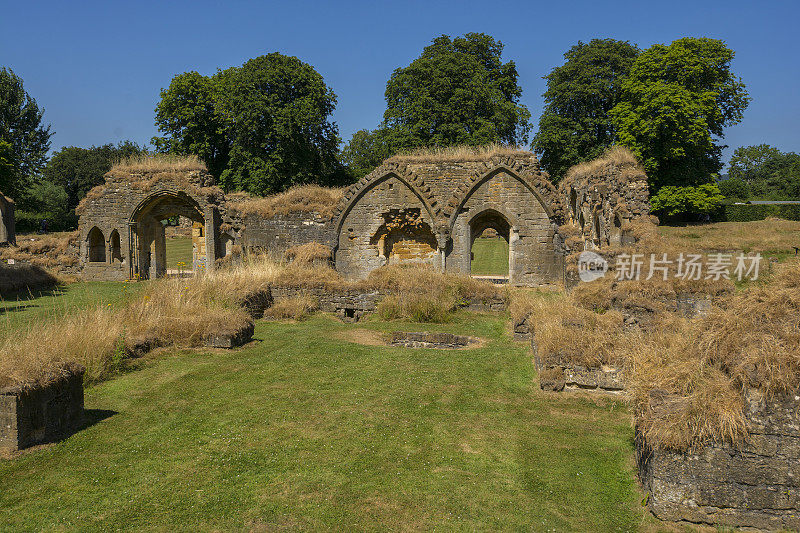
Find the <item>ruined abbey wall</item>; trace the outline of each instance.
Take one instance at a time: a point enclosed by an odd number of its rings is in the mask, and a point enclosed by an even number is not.
[[[15,205],[12,199],[5,197],[0,191],[0,245],[4,245],[15,244],[16,240],[15,235]]]

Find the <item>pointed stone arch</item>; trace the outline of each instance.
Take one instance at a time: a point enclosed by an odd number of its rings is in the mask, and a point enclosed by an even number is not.
[[[439,224],[440,212],[437,200],[433,195],[430,186],[426,185],[425,181],[407,168],[407,166],[396,163],[384,163],[369,174],[365,176],[355,184],[348,188],[338,205],[333,217],[335,221],[336,245],[345,219],[347,215],[363,196],[371,189],[382,182],[393,177],[405,184],[421,201],[432,221]]]
[[[463,181],[452,194],[443,211],[443,215],[447,222],[448,227],[452,230],[461,209],[473,193],[484,183],[501,173],[505,173],[523,184],[541,205],[551,220],[560,223],[564,218],[564,209],[556,188],[543,173],[533,170],[518,162],[508,162],[494,159],[491,163],[487,163],[485,171],[471,176]]]

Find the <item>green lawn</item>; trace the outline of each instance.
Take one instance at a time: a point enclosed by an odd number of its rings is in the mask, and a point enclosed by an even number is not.
[[[503,238],[488,238],[480,237],[475,239],[472,249],[473,259],[471,266],[471,274],[476,275],[508,275],[509,262],[508,251],[508,244]]]
[[[192,270],[193,252],[192,237],[180,236],[168,237],[166,240],[166,256],[167,268],[171,270],[178,269],[178,262],[184,262],[186,266],[184,269]]]
[[[117,305],[127,299],[131,294],[135,294],[144,285],[140,283],[94,282],[75,283],[40,292],[34,294],[22,295],[4,300],[0,299],[0,334],[16,329],[22,328],[42,320],[56,320],[60,317],[77,310],[99,305]]]
[[[166,354],[151,359],[143,368],[86,390],[86,406],[91,418],[103,420],[61,442],[0,462],[0,530],[210,530],[335,529],[375,530],[422,529],[577,531],[630,531],[655,522],[642,512],[633,470],[630,412],[614,397],[579,394],[546,394],[538,389],[528,345],[510,340],[505,317],[460,313],[451,324],[431,325],[378,321],[348,325],[323,314],[301,323],[258,322],[255,342],[236,352]],[[482,348],[450,351],[364,346],[341,338],[354,328],[444,331],[481,336],[488,341]]]

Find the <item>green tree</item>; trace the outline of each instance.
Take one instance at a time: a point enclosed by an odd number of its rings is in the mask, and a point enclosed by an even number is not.
[[[490,36],[479,33],[471,33],[453,39],[445,35],[435,38],[408,67],[395,69],[387,83],[385,95],[387,103],[384,119],[393,150],[422,146],[479,145],[495,142],[514,144],[527,143],[530,114],[526,107],[518,103],[521,94],[516,67],[513,61],[502,63],[501,58],[503,44]]]
[[[795,200],[800,198],[800,155],[792,152],[783,153],[778,149],[765,144],[742,147],[736,149],[730,161],[729,176],[734,180],[747,183],[751,198],[778,200]]]
[[[721,192],[727,199],[742,200],[746,200],[750,198],[751,194],[750,185],[749,183],[738,178],[729,178],[725,180],[720,180],[717,184]]]
[[[533,140],[533,149],[541,155],[541,163],[555,181],[561,178],[571,166],[597,157],[618,140],[615,127],[608,113],[620,102],[622,80],[627,76],[640,51],[637,46],[628,42],[611,39],[594,39],[587,43],[579,42],[564,54],[566,62],[561,66],[555,68],[544,78],[547,82],[547,91],[543,94],[545,106],[539,121],[539,129]]]
[[[0,142],[4,143],[4,169],[0,174],[0,191],[24,204],[25,194],[33,182],[34,177],[46,163],[46,154],[50,147],[50,126],[42,126],[43,110],[39,108],[35,100],[24,90],[22,79],[9,69],[0,68]]]
[[[765,170],[770,161],[778,157],[782,154],[780,150],[767,144],[739,147],[734,152],[729,163],[729,173],[730,178],[751,182],[763,177]]]
[[[682,38],[668,45],[656,44],[639,55],[634,64],[628,77],[623,81],[621,100],[610,113],[621,143],[631,148],[643,163],[651,179],[651,187],[656,190],[663,186],[695,185],[707,182],[722,168],[721,155],[722,147],[716,142],[723,137],[723,128],[738,123],[750,100],[743,82],[731,72],[730,64],[735,54],[720,40],[704,38]]]
[[[166,137],[153,137],[151,141],[158,151],[185,155],[194,154],[201,158],[215,177],[219,177],[228,164],[231,141],[227,133],[224,118],[217,110],[215,103],[215,84],[216,78],[204,76],[196,72],[192,71],[175,76],[167,89],[161,89],[160,100],[156,108],[156,124],[161,132],[166,133]]]
[[[348,168],[353,180],[357,180],[369,173],[382,163],[386,159],[393,154],[387,138],[387,132],[384,127],[372,131],[366,130],[360,130],[354,133],[352,138],[342,150],[341,157],[342,163]]]
[[[76,207],[79,202],[91,188],[104,182],[103,175],[108,172],[115,161],[128,157],[145,153],[146,149],[131,141],[124,141],[116,145],[108,144],[98,147],[82,148],[71,146],[65,147],[54,153],[42,171],[42,179],[57,186],[62,187],[67,195],[66,207],[71,211]]]
[[[725,198],[716,184],[706,183],[696,186],[664,186],[650,199],[651,211],[663,217],[685,219],[695,215],[710,214],[719,208]]]
[[[161,92],[161,100],[156,109],[156,125],[166,136],[152,140],[159,150],[177,153],[193,153],[202,158],[225,190],[242,190],[261,195],[280,191],[294,184],[308,183],[333,184],[347,179],[337,158],[339,141],[337,126],[328,119],[335,108],[336,97],[320,75],[309,65],[296,58],[274,53],[248,60],[244,65],[227,69],[207,78],[193,71],[176,76],[168,89]]]

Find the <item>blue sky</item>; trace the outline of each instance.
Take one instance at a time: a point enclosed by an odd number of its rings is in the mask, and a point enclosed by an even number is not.
[[[516,61],[523,90],[522,102],[530,109],[535,124],[542,110],[543,76],[563,62],[563,53],[580,39],[613,38],[632,41],[643,48],[689,35],[724,39],[736,53],[733,71],[743,78],[753,99],[742,123],[726,130],[726,160],[736,146],[767,143],[787,151],[800,151],[800,41],[797,37],[800,1],[692,1],[630,2],[596,1],[498,2],[484,1],[435,2],[373,0],[335,3],[302,1],[249,3],[241,2],[2,2],[0,25],[0,65],[10,67],[23,78],[26,88],[46,110],[45,117],[54,130],[53,149],[66,145],[87,146],[130,139],[143,144],[157,133],[153,119],[160,88],[167,86],[174,75],[192,69],[208,75],[219,69],[239,65],[250,58],[274,51],[299,57],[320,72],[339,98],[334,118],[345,141],[358,129],[375,127],[383,116],[385,83],[395,68],[408,65],[436,35],[485,32],[505,43],[504,58]]]

